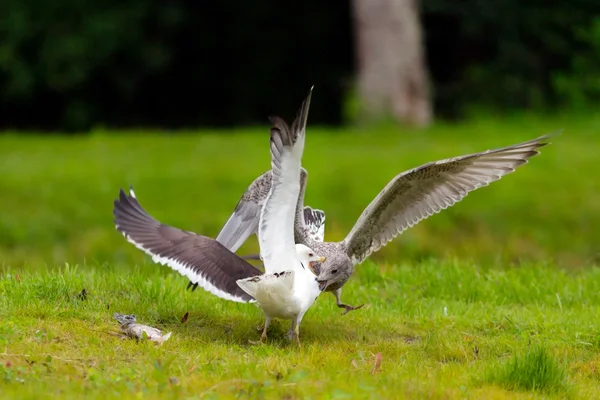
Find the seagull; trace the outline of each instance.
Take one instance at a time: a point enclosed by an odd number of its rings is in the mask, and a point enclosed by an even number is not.
[[[219,242],[231,251],[235,253],[248,237],[252,234],[257,234],[259,214],[264,204],[270,189],[272,180],[272,172],[269,170],[257,178],[251,185],[236,207],[236,211],[230,217],[221,230],[216,239]],[[322,242],[324,239],[324,233],[326,216],[324,211],[307,206],[303,207],[303,215],[306,229],[306,233],[312,240]],[[307,176],[307,171],[301,167],[300,178],[301,188],[306,184]],[[190,280],[186,288],[195,291],[199,284]],[[246,259],[259,259],[259,255],[252,255],[243,257]],[[245,215],[256,216],[256,218],[247,221],[243,219]]]
[[[538,149],[550,143],[547,140],[561,132],[555,132],[525,142],[505,147],[427,163],[396,175],[365,209],[343,241],[327,242],[318,237],[314,237],[315,221],[308,219],[305,212],[296,212],[295,231],[295,242],[304,244],[327,258],[326,263],[314,265],[322,289],[335,295],[337,306],[344,309],[343,315],[364,305],[350,306],[341,302],[341,290],[352,274],[355,267],[407,229],[460,201],[472,191],[497,180],[510,173],[539,153]],[[238,248],[249,237],[259,217],[259,211],[270,183],[269,170],[256,179],[246,190],[219,236],[222,243],[229,248]],[[304,210],[304,198],[308,173],[302,169],[301,187],[296,210]],[[244,259],[260,259],[260,255],[247,255]],[[324,226],[315,228],[324,230]]]
[[[300,181],[301,161],[304,148],[307,116],[313,88],[303,103],[290,129],[284,120],[278,117],[271,117],[272,127],[270,131],[270,141],[272,174],[271,185],[259,217],[258,230],[260,254],[264,264],[265,274],[238,280],[237,284],[249,295],[256,299],[264,311],[266,319],[261,339],[266,338],[267,328],[273,318],[292,319],[288,337],[299,342],[299,327],[304,315],[320,294],[321,290],[315,272],[306,266],[299,257],[303,249],[307,248],[306,259],[324,263],[325,257],[315,255],[312,250],[301,244],[296,244],[294,237],[294,225],[296,213],[296,205],[300,192]],[[297,253],[294,249],[298,246],[303,246]]]
[[[270,132],[271,166],[273,179],[259,216],[258,237],[265,263],[265,273],[231,251],[215,239],[163,224],[146,212],[138,201],[132,186],[128,195],[121,189],[113,209],[115,227],[134,246],[151,256],[154,262],[168,266],[218,297],[235,302],[256,303],[263,309],[266,319],[260,341],[265,341],[268,326],[273,318],[292,319],[292,324],[287,336],[299,342],[299,328],[302,318],[321,292],[313,264],[327,260],[305,245],[294,243],[294,220],[300,188],[300,165],[304,147],[306,122],[312,92],[312,88],[290,129],[280,117],[271,117],[272,128]]]

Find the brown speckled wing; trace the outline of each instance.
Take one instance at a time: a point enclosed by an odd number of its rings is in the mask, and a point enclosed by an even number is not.
[[[522,143],[502,148],[429,163],[400,174],[393,179],[366,208],[343,243],[348,255],[356,265],[365,260],[369,255],[378,250],[401,233],[426,218],[454,204],[464,198],[469,192],[495,181],[512,172],[518,167],[526,163],[528,159],[538,154],[538,149],[548,144],[547,140],[555,134],[550,134]]]

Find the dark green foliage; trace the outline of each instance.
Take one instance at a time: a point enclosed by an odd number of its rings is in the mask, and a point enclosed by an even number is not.
[[[540,0],[521,1],[517,0],[466,0],[459,2],[448,0],[423,0],[429,64],[434,79],[435,95],[438,111],[447,114],[460,114],[470,106],[505,110],[538,109],[556,106],[581,107],[600,100],[600,2],[585,0],[547,2]]]
[[[173,127],[204,125],[234,125],[266,120],[276,102],[283,109],[295,110],[298,101],[313,83],[319,88],[318,106],[312,116],[314,120],[340,121],[343,84],[351,64],[348,6],[325,3],[315,0],[302,3],[302,7],[237,1],[209,4],[192,1],[165,2],[136,0],[125,2],[98,0],[83,2],[64,0],[45,2],[37,0],[6,0],[0,4],[0,107],[3,111],[0,126],[39,129],[84,130],[98,124],[114,126],[150,126]]]
[[[127,2],[100,1],[84,2],[65,0],[50,2],[31,0],[5,0],[0,7],[0,28],[3,38],[0,45],[1,95],[2,108],[6,111],[4,123],[32,128],[83,128],[96,121],[107,120],[109,116],[119,118],[118,108],[111,109],[112,105],[125,105],[134,99],[137,88],[150,76],[166,68],[170,63],[172,34],[183,21],[182,10],[174,6],[155,4],[141,1]]]
[[[167,2],[134,0],[123,2],[104,0],[78,1],[5,0],[0,3],[0,127],[81,131],[96,126],[153,126],[157,127],[228,126],[262,122],[274,111],[273,104],[292,113],[310,85],[315,84],[318,95],[310,117],[313,123],[337,124],[343,121],[343,104],[351,89],[355,62],[350,1],[286,3],[236,1],[207,3],[180,0]],[[424,33],[437,116],[462,116],[474,105],[488,110],[543,109],[556,106],[589,107],[600,98],[600,2],[591,0],[531,1],[505,0],[421,0]]]

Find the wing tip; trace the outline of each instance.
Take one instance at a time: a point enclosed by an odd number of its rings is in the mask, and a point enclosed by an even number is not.
[[[115,200],[115,202],[125,202],[129,200],[129,198],[137,199],[135,193],[133,189],[133,185],[130,185],[129,191],[129,196],[122,187],[119,190],[119,199]]]
[[[549,133],[543,135],[533,140],[533,142],[537,142],[538,146],[536,147],[542,147],[552,143],[550,140],[563,135],[565,128],[561,128],[556,130]]]
[[[309,111],[312,99],[312,95],[314,87],[314,83],[310,89],[306,97],[302,103],[300,108],[297,113],[295,120],[293,124],[293,132],[296,137],[295,139],[303,132],[305,131]]]
[[[275,144],[276,148],[280,148],[275,142],[274,144],[275,137],[279,136],[283,146],[293,146],[297,141],[300,136],[304,135],[314,87],[314,84],[313,84],[297,112],[291,127],[286,123],[284,119],[276,115],[272,115],[268,117],[271,124],[270,132],[272,145]]]

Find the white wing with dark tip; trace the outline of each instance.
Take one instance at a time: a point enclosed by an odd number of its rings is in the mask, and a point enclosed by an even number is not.
[[[265,274],[281,272],[281,268],[290,268],[290,264],[301,266],[297,256],[294,238],[294,231],[296,216],[296,208],[300,192],[301,170],[301,163],[304,147],[306,131],[306,126],[312,91],[312,89],[303,103],[291,127],[281,117],[269,117],[272,124],[270,132],[270,142],[272,181],[271,188],[261,212],[259,224],[258,237],[261,255],[265,268]]]
[[[378,195],[364,211],[343,242],[347,253],[355,264],[359,264],[371,254],[384,246],[398,235],[420,221],[453,205],[474,190],[487,185],[514,171],[518,167],[526,163],[528,159],[538,154],[538,149],[548,144],[547,140],[555,134],[549,134],[526,142],[503,148],[428,163],[397,175]]]
[[[124,191],[120,190],[119,199],[114,201],[113,213],[115,218],[116,229],[132,244],[152,257],[153,262],[168,266],[197,284],[207,291],[221,298],[237,302],[254,302],[253,298],[243,291],[237,284],[236,280],[261,275],[261,271],[229,250],[220,243],[211,238],[175,228],[161,223],[148,214],[140,205],[131,188],[130,195],[126,195]]]

